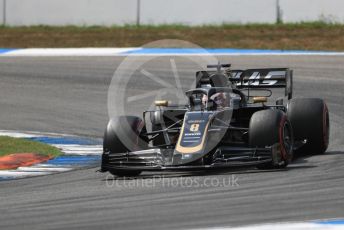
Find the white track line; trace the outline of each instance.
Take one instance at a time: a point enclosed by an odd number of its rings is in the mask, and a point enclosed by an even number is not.
[[[0,54],[0,56],[4,56],[9,57],[13,56],[16,57],[23,57],[46,56],[115,56],[120,55],[120,54],[125,52],[137,50],[142,48],[31,48],[27,49],[22,49],[14,50],[4,53]]]
[[[53,144],[53,146],[54,146],[61,149],[66,150],[71,150],[71,151],[75,150],[80,151],[85,150],[98,151],[102,151],[102,148],[104,148],[100,145],[83,145],[69,144],[71,145],[65,144]]]
[[[41,137],[75,137],[77,136],[65,134],[51,133],[47,132],[46,134],[44,131],[44,133],[32,131],[23,131],[5,130],[0,130],[0,136],[6,136],[22,138]]]
[[[66,155],[75,155],[84,156],[99,155],[102,153],[100,152],[94,152],[89,150],[79,151],[75,151],[77,150],[73,151],[71,150],[67,151],[63,150],[65,156]]]
[[[326,52],[318,51],[320,52],[294,51],[271,51],[265,52],[263,51],[259,52],[243,50],[223,52],[212,52],[211,50],[197,53],[197,52],[182,52],[175,51],[175,53],[169,52],[164,53],[164,51],[159,52],[144,52],[144,50],[140,53],[135,53],[135,51],[139,51],[143,49],[139,47],[132,47],[130,48],[33,48],[12,50],[7,52],[1,53],[0,56],[9,57],[63,57],[67,56],[71,57],[96,56],[110,56],[114,57],[119,56],[344,56],[344,52]]]
[[[17,169],[18,171],[31,172],[63,172],[70,171],[74,168],[70,168],[54,167],[39,167],[36,165],[35,165],[31,167],[20,167]]]
[[[27,177],[38,176],[51,174],[51,172],[29,172],[25,171],[9,170],[0,170],[0,177],[3,178],[8,178],[6,177],[15,178],[20,178]]]
[[[8,132],[0,131],[0,136],[8,136],[18,138],[26,138],[39,137],[42,135],[30,134],[24,133],[12,132]]]
[[[122,53],[115,56],[123,56],[142,57],[146,57],[144,56],[151,57],[155,57],[183,56],[344,56],[344,52],[332,52],[326,53],[322,52],[306,53],[290,52],[282,53],[284,52],[268,53],[270,52],[264,53],[254,53],[256,52],[248,53],[243,53],[237,52],[239,53],[131,53],[133,54]]]
[[[291,223],[271,224],[255,225],[243,227],[224,227],[206,228],[202,228],[198,230],[206,230],[204,229],[211,230],[276,230],[274,229],[283,230],[342,230],[344,229],[344,225],[336,224],[326,224],[310,223],[304,222],[306,223]]]
[[[99,155],[102,153],[103,147],[100,145],[78,145],[54,144],[52,145],[58,148],[67,155]]]

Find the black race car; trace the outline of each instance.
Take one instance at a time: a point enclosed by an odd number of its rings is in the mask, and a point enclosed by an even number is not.
[[[300,98],[292,99],[293,77],[293,71],[288,68],[232,70],[229,64],[207,66],[216,70],[210,71],[200,71],[196,73],[196,88],[186,92],[189,103],[183,106],[169,106],[168,101],[155,101],[157,109],[153,111],[145,111],[142,118],[131,116],[122,116],[111,119],[108,124],[104,136],[101,172],[109,172],[114,175],[121,176],[137,176],[143,171],[176,170],[193,170],[214,169],[238,166],[255,166],[260,169],[273,168],[284,168],[291,162],[293,155],[302,152],[313,154],[325,153],[329,143],[329,114],[327,106],[322,99],[314,98]],[[273,93],[279,88],[284,89],[282,97],[273,99]]]

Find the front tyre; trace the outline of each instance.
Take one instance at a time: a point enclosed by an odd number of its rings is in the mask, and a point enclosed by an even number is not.
[[[115,170],[109,170],[110,174],[111,174],[118,177],[132,177],[139,176],[142,172],[143,171],[133,170],[129,170],[117,169]]]
[[[272,161],[269,163],[257,166],[259,169],[278,168],[284,168],[289,164],[293,157],[293,131],[290,123],[287,118],[286,114],[279,110],[273,110],[269,109],[256,112],[252,115],[249,126],[249,145],[254,148],[254,147],[263,148],[269,146],[276,146],[277,150],[280,155],[279,157],[280,161],[278,162]]]
[[[119,153],[117,154],[133,151],[143,150],[148,148],[147,138],[141,135],[146,132],[146,129],[142,119],[134,116],[118,116],[120,117],[113,118],[109,121],[106,129],[104,135],[103,146],[103,150],[104,154],[107,153],[114,154]],[[139,175],[142,171],[134,170],[117,169],[115,170],[109,170],[110,173],[117,176],[135,176]]]

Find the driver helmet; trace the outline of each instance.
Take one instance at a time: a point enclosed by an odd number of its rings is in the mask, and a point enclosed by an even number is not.
[[[209,98],[212,99],[218,108],[223,108],[228,107],[228,101],[226,95],[222,92],[218,92],[220,93],[216,93]]]

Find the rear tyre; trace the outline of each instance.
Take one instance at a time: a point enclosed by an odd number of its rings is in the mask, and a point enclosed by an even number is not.
[[[110,120],[108,124],[104,134],[103,147],[103,151],[113,153],[123,153],[131,151],[136,151],[146,149],[148,148],[148,143],[146,137],[141,136],[142,133],[146,133],[146,129],[142,119],[134,116],[119,116]],[[139,175],[142,171],[134,170],[129,170],[119,169],[117,170],[109,170],[110,173],[117,176],[135,176]]]
[[[275,146],[279,154],[278,158],[278,162],[273,161],[258,166],[259,169],[279,168],[283,168],[287,166],[292,159],[293,155],[293,133],[291,125],[286,115],[282,111],[278,110],[271,110],[269,109],[256,112],[252,115],[249,126],[249,146],[254,147],[263,148],[267,146]]]
[[[326,103],[322,99],[312,98],[297,98],[291,100],[288,105],[287,115],[290,121],[294,131],[295,140],[300,141],[307,140],[306,144],[296,151],[296,153],[318,154],[322,154],[327,150],[329,143],[329,132],[330,128],[329,121],[329,114],[328,109]]]

